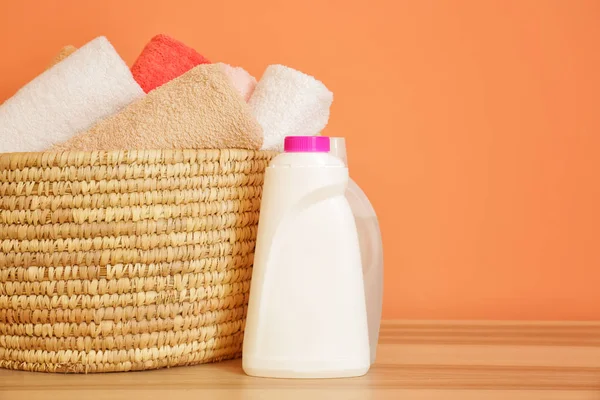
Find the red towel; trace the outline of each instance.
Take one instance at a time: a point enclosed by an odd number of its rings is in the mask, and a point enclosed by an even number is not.
[[[166,83],[190,70],[197,65],[212,63],[193,49],[178,41],[164,34],[160,34],[152,38],[149,43],[145,46],[141,53],[131,68],[132,75],[146,93]]]

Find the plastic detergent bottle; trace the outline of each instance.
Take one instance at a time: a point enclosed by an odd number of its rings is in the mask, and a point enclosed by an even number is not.
[[[259,221],[254,263],[243,347],[243,369],[248,375],[267,377],[302,378],[324,378],[347,377],[364,375],[370,368],[367,318],[358,234],[351,208],[345,196],[348,183],[348,170],[342,161],[329,153],[330,145],[329,138],[321,136],[286,137],[283,152],[275,157],[266,170]]]
[[[350,178],[346,195],[354,216],[358,231],[362,262],[369,331],[370,355],[371,363],[375,362],[381,319],[383,299],[383,250],[381,232],[375,211],[367,196],[357,184]],[[347,160],[345,139],[340,137],[330,137],[330,153],[341,159],[347,167]]]

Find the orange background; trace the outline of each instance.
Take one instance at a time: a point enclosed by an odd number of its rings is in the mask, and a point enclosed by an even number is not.
[[[106,35],[130,66],[149,37],[165,32],[195,48],[210,59],[242,66],[259,78],[267,64],[282,63],[320,78],[335,94],[330,125],[324,134],[348,137],[351,176],[366,190],[379,214],[384,237],[385,263],[385,318],[464,319],[600,319],[600,98],[600,1],[503,0],[319,1],[239,1],[234,7],[225,2],[144,0],[128,1],[2,1],[0,17],[0,102],[44,69],[64,44],[81,45],[98,35]]]

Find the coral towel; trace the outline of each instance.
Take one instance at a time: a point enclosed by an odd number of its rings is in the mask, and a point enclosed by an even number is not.
[[[256,86],[248,103],[253,113],[263,128],[264,134],[263,149],[279,151],[283,151],[283,144],[285,136],[308,136],[317,135],[328,124],[330,106],[333,100],[333,95],[323,83],[304,73],[282,65],[269,65]]]
[[[143,98],[131,104],[120,113],[98,123],[88,131],[60,145],[56,146],[52,150],[80,150],[85,151],[127,149],[169,149],[230,148],[259,149],[262,144],[262,129],[252,115],[248,106],[233,87],[222,66],[215,64],[204,64],[196,67],[179,77],[150,92]]]
[[[210,61],[191,48],[180,42],[164,34],[160,34],[152,38],[149,43],[145,46],[131,68],[132,73],[135,79],[140,85],[146,93],[164,84],[188,71],[197,65],[210,63]]]
[[[133,78],[128,67],[105,37],[99,37],[86,44],[63,60],[45,71],[24,86],[0,106],[0,152],[19,152],[42,151],[50,148],[53,144],[63,142],[81,131],[89,129],[98,120],[117,112],[134,100],[145,95]]]

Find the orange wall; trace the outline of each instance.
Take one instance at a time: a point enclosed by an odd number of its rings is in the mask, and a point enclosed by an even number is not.
[[[222,2],[168,0],[31,2],[2,0],[0,18],[0,102],[41,71],[64,44],[80,45],[98,35],[106,35],[130,65],[150,36],[163,31],[191,45],[211,59],[244,66],[258,77],[269,63],[283,63],[319,77],[335,94],[330,125],[325,134],[347,136],[352,175],[370,196],[381,218],[385,251],[385,318],[559,319],[600,319],[600,22],[600,1],[507,0],[314,1],[241,1],[231,10]]]

